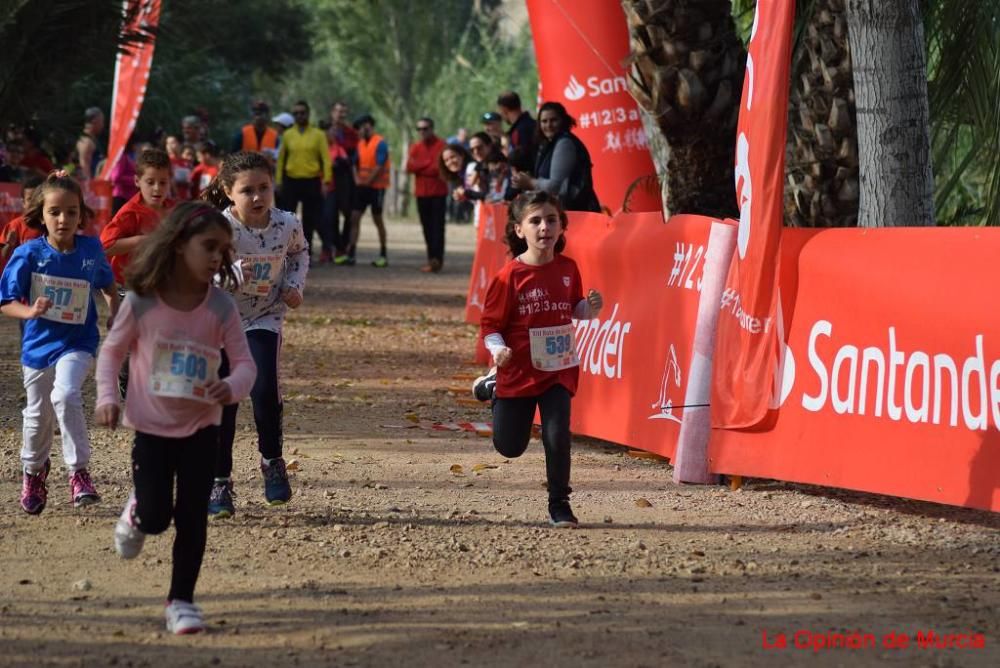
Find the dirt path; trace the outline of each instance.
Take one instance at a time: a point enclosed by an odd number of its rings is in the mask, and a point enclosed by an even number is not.
[[[286,457],[297,462],[294,502],[282,510],[263,506],[252,434],[245,422],[237,444],[237,516],[212,525],[198,594],[212,631],[200,637],[173,638],[161,628],[172,533],[150,539],[140,559],[123,563],[112,552],[111,528],[127,492],[128,434],[94,430],[94,475],[105,502],[90,509],[74,510],[55,467],[49,508],[38,518],[18,510],[21,387],[15,322],[0,320],[0,665],[580,666],[854,665],[1000,666],[1000,516],[899,500],[767,482],[752,482],[736,493],[721,487],[678,487],[664,463],[630,457],[620,448],[578,439],[573,460],[574,507],[585,527],[574,532],[546,528],[541,445],[510,463],[493,452],[488,439],[469,433],[403,428],[416,419],[431,421],[487,420],[483,409],[464,403],[468,357],[475,330],[461,321],[473,240],[471,226],[448,226],[449,265],[441,276],[419,274],[423,246],[415,223],[390,224],[392,268],[318,268],[311,272],[306,304],[290,320],[284,357],[287,426]],[[799,650],[800,630],[816,634],[871,633],[875,648]],[[916,632],[983,633],[985,649],[920,649]],[[894,632],[912,636],[908,649],[885,648],[882,636]]]

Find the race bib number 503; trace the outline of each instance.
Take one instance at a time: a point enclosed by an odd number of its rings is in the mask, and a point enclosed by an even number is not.
[[[83,324],[86,320],[89,309],[91,286],[89,282],[84,280],[59,277],[36,273],[32,273],[30,297],[33,304],[39,297],[45,297],[51,301],[51,307],[40,317],[53,321],[76,325]]]
[[[218,379],[218,370],[221,360],[220,350],[187,341],[159,340],[154,345],[153,368],[150,380],[150,392],[157,396],[191,399],[207,403],[212,403],[207,394],[207,386]]]

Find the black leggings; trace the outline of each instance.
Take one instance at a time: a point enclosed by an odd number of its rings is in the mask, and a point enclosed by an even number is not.
[[[428,260],[436,260],[443,264],[445,247],[445,229],[446,197],[442,196],[416,197],[418,213],[427,249]]]
[[[258,449],[262,457],[269,459],[282,457],[283,448],[283,431],[282,424],[283,404],[280,392],[278,376],[278,359],[281,342],[279,334],[265,330],[255,329],[246,332],[249,349],[257,368],[256,379],[250,393],[258,438]],[[222,424],[220,430],[220,445],[216,459],[215,476],[221,478],[231,477],[238,404],[223,406]],[[220,378],[229,375],[229,364],[224,351],[220,371]]]
[[[207,528],[207,510],[212,484],[212,465],[218,440],[218,426],[208,426],[184,438],[169,438],[136,432],[132,451],[133,477],[137,502],[135,515],[138,528],[145,534],[158,534],[168,530],[172,518],[176,531],[173,547],[173,561],[170,590],[167,599],[192,602],[206,544]],[[176,478],[176,502],[173,496]]]
[[[493,440],[495,449],[505,457],[516,458],[524,453],[529,443],[536,407],[540,408],[543,446],[546,458],[546,473],[550,503],[567,500],[572,490],[569,485],[570,476],[571,448],[570,419],[571,395],[563,385],[555,385],[536,397],[498,398],[493,401]]]

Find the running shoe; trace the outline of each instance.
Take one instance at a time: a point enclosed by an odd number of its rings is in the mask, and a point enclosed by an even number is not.
[[[101,497],[97,492],[87,469],[83,468],[70,475],[69,481],[71,494],[71,499],[74,507],[78,508],[98,503]]]
[[[20,499],[20,504],[22,508],[26,513],[34,515],[40,514],[45,508],[47,501],[47,490],[46,481],[50,468],[50,460],[47,459],[44,467],[42,471],[35,474],[23,473],[23,478],[22,491]]]
[[[568,500],[562,500],[560,501],[550,501],[549,506],[550,524],[556,528],[578,528],[578,520],[574,515]]]
[[[122,559],[133,559],[141,552],[146,535],[137,527],[135,518],[136,502],[135,492],[133,489],[116,524],[114,532],[114,541],[116,551]]]
[[[386,256],[381,255],[371,262],[372,266],[379,268],[384,268],[388,267],[388,261]]]
[[[336,265],[344,265],[348,264],[349,256],[345,254],[337,255],[333,258],[333,263]]]
[[[282,505],[288,502],[293,494],[288,479],[285,462],[283,458],[272,459],[270,465],[261,460],[261,469],[264,479],[264,493],[267,503],[272,506]]]
[[[495,366],[486,375],[478,377],[474,382],[472,389],[474,397],[478,400],[482,402],[490,401],[494,398],[496,382],[497,370]]]
[[[174,600],[168,602],[165,608],[166,627],[168,631],[176,635],[196,634],[205,630],[205,625],[202,611],[194,604],[186,601]]]
[[[235,514],[235,510],[233,500],[233,484],[230,478],[224,481],[216,480],[213,485],[208,506],[208,515],[216,519],[221,519],[231,517]]]

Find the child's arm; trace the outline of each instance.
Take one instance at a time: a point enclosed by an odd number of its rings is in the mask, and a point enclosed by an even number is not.
[[[509,319],[508,306],[508,296],[509,292],[507,283],[498,276],[493,279],[488,288],[481,317],[480,330],[485,345],[491,354],[495,365],[501,367],[508,363],[512,356],[512,351],[506,344],[501,333],[505,328]]]
[[[119,371],[132,344],[138,337],[138,324],[133,314],[131,300],[127,297],[118,310],[112,326],[101,347],[97,360],[96,370],[97,396],[95,414],[98,424],[114,429],[118,425],[120,414],[118,379]]]
[[[113,284],[101,289],[110,312],[107,326],[109,329],[112,327],[120,306],[120,300],[117,289]]]
[[[257,369],[250,352],[237,308],[234,302],[230,302],[231,308],[222,327],[224,338],[224,346],[231,370],[230,375],[207,386],[208,396],[222,404],[237,403],[248,395],[256,378]]]
[[[43,315],[52,305],[52,301],[44,297],[38,297],[34,303],[29,305],[18,301],[11,301],[3,303],[0,307],[0,312],[6,315],[17,318],[27,320],[35,319]]]
[[[600,293],[594,289],[590,289],[586,298],[582,299],[577,303],[573,313],[573,317],[580,320],[584,320],[593,318],[597,316],[603,306],[603,299]]]
[[[130,253],[135,250],[143,237],[139,232],[139,225],[132,215],[125,213],[122,215],[116,215],[101,231],[100,239],[107,257]]]
[[[282,289],[282,300],[291,308],[297,308],[303,300],[304,286],[309,263],[309,255],[301,224],[296,218],[286,249],[286,265]]]

